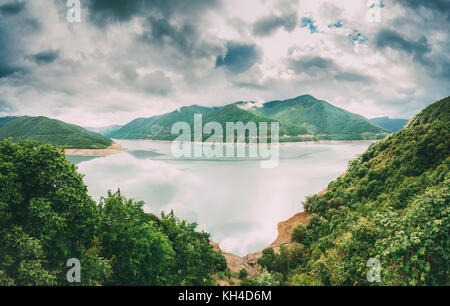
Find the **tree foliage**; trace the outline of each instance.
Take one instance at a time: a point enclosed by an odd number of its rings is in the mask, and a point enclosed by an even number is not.
[[[407,126],[400,131],[374,144],[363,154],[351,162],[345,175],[330,183],[326,193],[309,197],[304,205],[310,216],[308,225],[295,228],[293,232],[293,240],[305,247],[306,261],[290,262],[287,284],[300,285],[450,285],[450,209],[449,205],[450,167],[450,98],[446,98],[429,106],[409,122]],[[270,271],[282,272],[279,267],[283,256],[266,250],[259,263]],[[370,269],[366,264],[370,258],[378,259],[381,264],[381,283],[369,283],[366,277]]]
[[[14,143],[10,140],[5,140],[0,143],[0,285],[68,285],[66,274],[68,270],[66,263],[69,258],[77,258],[81,261],[82,285],[194,285],[211,284],[213,273],[224,268],[225,258],[210,245],[209,234],[196,231],[196,225],[177,219],[173,213],[159,217],[143,212],[144,203],[126,199],[120,192],[110,193],[97,205],[88,194],[81,175],[76,172],[75,166],[66,160],[62,149],[32,141]]]

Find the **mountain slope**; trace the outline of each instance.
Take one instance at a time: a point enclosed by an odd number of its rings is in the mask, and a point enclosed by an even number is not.
[[[14,117],[0,118],[0,139],[11,138],[15,141],[22,139],[36,139],[53,145],[64,146],[68,148],[87,149],[104,149],[112,144],[111,140],[99,134],[88,131],[78,126],[57,120],[44,117],[34,117],[24,116],[22,117]]]
[[[280,122],[280,141],[294,141],[328,139],[374,139],[386,136],[388,132],[365,118],[336,107],[324,101],[320,101],[310,96],[303,96],[288,100],[267,102],[260,108],[253,102],[239,102],[221,107],[211,108],[196,106],[184,107],[179,110],[166,114],[149,118],[140,118],[132,121],[119,130],[105,135],[113,138],[150,139],[173,139],[177,136],[170,134],[172,124],[178,121],[183,121],[192,125],[194,114],[199,113],[203,115],[203,124],[212,121],[220,122],[224,127],[226,122],[242,122],[246,123],[250,121],[257,123],[262,122]]]
[[[121,128],[119,130],[107,133],[105,135],[112,138],[125,139],[168,139],[173,138],[171,135],[171,128],[174,123],[182,121],[192,124],[194,116],[194,114],[200,114],[204,115],[215,110],[215,108],[211,108],[194,105],[187,107],[182,107],[178,110],[165,114],[148,118],[139,118],[132,121]]]
[[[265,103],[262,108],[256,108],[253,110],[268,117],[292,124],[302,125],[306,125],[308,129],[315,134],[350,134],[373,133],[382,133],[386,131],[362,116],[355,114],[334,106],[324,101],[318,100],[308,94],[291,99],[282,101],[274,101]]]
[[[381,127],[382,127],[387,130],[392,132],[396,132],[400,130],[407,124],[408,120],[409,119],[396,119],[394,118],[392,119],[388,117],[380,117],[378,118],[374,118],[370,119],[370,121]]]
[[[366,278],[371,268],[367,266],[367,261],[372,258],[379,260],[381,267],[381,284],[392,285],[450,285],[450,279],[450,124],[450,96],[429,106],[416,116],[400,131],[374,144],[363,154],[351,162],[345,175],[330,183],[326,192],[308,198],[304,206],[310,216],[308,226],[300,225],[294,232],[293,238],[299,243],[289,252],[297,262],[290,262],[291,267],[288,271],[271,266],[276,256],[267,251],[260,263],[276,272],[283,272],[291,285],[360,285],[371,284]]]

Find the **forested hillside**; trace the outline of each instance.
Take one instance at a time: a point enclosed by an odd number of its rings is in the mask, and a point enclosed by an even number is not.
[[[62,150],[50,145],[42,145],[34,141],[22,141],[18,143],[5,140],[0,142],[0,285],[70,285],[66,278],[68,258],[78,258],[81,262],[81,285],[195,285],[214,284],[213,274],[226,268],[225,258],[211,247],[209,234],[195,231],[197,225],[180,220],[172,214],[157,216],[143,212],[143,203],[124,198],[119,191],[107,194],[98,204],[91,199],[83,182],[83,177],[76,172],[76,167],[66,159]]]
[[[39,140],[45,143],[60,146],[66,146],[66,148],[83,149],[104,149],[114,143],[109,139],[97,133],[88,131],[81,127],[45,117],[34,117],[24,116],[22,117],[10,117],[0,118],[0,140],[7,138],[11,138],[15,141],[22,139],[30,139]]]
[[[312,134],[345,135],[359,135],[362,133],[383,133],[385,131],[362,116],[354,114],[308,95],[304,95],[288,100],[267,102],[260,108],[256,107],[252,108],[252,111],[274,119],[280,120],[282,122],[304,126]]]
[[[450,285],[450,191],[450,98],[448,97],[429,106],[411,120],[407,126],[400,131],[374,144],[363,154],[351,162],[345,175],[330,183],[326,193],[309,197],[303,206],[310,215],[308,225],[300,224],[294,229],[292,237],[297,243],[289,248],[282,248],[281,254],[275,254],[272,249],[266,249],[259,263],[267,269],[272,277],[283,284],[300,285],[368,285],[366,276],[371,267],[365,266],[370,258],[379,259],[381,266],[381,282],[371,284],[396,285]]]
[[[193,125],[194,114],[200,114],[204,115],[215,110],[212,108],[204,107],[196,105],[186,107],[182,107],[178,110],[169,113],[148,118],[139,118],[132,121],[118,130],[104,134],[109,137],[121,139],[172,139],[177,136],[171,136],[171,129],[173,124],[180,121]]]
[[[238,102],[220,107],[207,108],[195,105],[182,108],[173,112],[149,118],[138,118],[127,124],[119,130],[105,134],[111,138],[148,139],[158,139],[173,140],[179,135],[171,135],[171,128],[174,123],[181,121],[190,124],[193,133],[193,124],[194,114],[203,114],[203,124],[213,121],[221,123],[224,129],[226,122],[255,122],[258,126],[258,122],[278,122],[280,126],[280,141],[341,140],[378,139],[386,136],[388,131],[359,115],[351,113],[308,95],[304,95],[296,98],[282,101],[274,101],[259,105],[253,102]]]

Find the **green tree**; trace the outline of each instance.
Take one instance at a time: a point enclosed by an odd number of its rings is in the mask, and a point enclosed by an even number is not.
[[[239,276],[238,274],[239,279],[243,279],[247,278],[248,274],[249,275],[246,269],[244,268],[242,268],[239,272]]]
[[[205,232],[196,232],[197,224],[178,219],[173,212],[166,214],[162,213],[160,221],[158,225],[161,231],[165,233],[170,241],[176,255],[172,263],[170,274],[170,284],[179,285],[203,285],[210,284],[212,280],[212,276],[215,272],[226,269],[226,261],[221,253],[214,251],[213,247],[210,243],[210,235]]]
[[[167,236],[160,232],[151,219],[150,215],[145,213],[142,208],[144,203],[126,199],[121,195],[120,190],[115,193],[108,192],[108,197],[102,198],[98,208],[101,218],[99,239],[102,246],[101,254],[106,258],[111,259],[113,272],[112,276],[106,283],[110,285],[161,285],[166,284],[169,280],[171,263],[175,255]]]
[[[97,225],[99,221],[95,203],[87,194],[87,188],[83,183],[82,176],[76,172],[75,166],[65,159],[63,151],[50,145],[42,145],[35,141],[23,141],[15,144],[10,140],[5,140],[0,143],[0,282],[13,283],[17,285],[47,285],[60,284],[67,285],[66,274],[67,270],[66,263],[69,258],[85,258],[87,250],[91,249],[89,256],[93,260],[91,264],[100,266],[100,272],[109,264],[92,250]],[[86,282],[98,283],[96,279],[90,279],[89,276],[103,278],[103,275],[86,274]]]

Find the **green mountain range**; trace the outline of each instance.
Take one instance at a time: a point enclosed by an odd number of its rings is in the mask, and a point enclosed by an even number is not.
[[[310,222],[299,224],[293,231],[292,238],[296,243],[288,248],[284,247],[278,255],[271,249],[265,249],[259,263],[274,275],[282,274],[281,283],[292,285],[450,285],[450,279],[450,110],[450,96],[429,106],[416,116],[401,130],[370,146],[368,150],[350,163],[345,175],[330,183],[324,192],[308,198],[304,206]],[[376,261],[380,270],[379,279],[374,278]]]
[[[81,127],[45,117],[35,117],[23,116],[21,117],[6,117],[0,118],[0,139],[11,138],[15,141],[22,139],[33,139],[42,141],[42,142],[58,146],[66,146],[66,148],[87,149],[101,149],[106,148],[113,143],[111,140],[97,133],[88,131]]]
[[[187,107],[182,107],[178,110],[169,113],[148,118],[139,118],[130,122],[118,130],[107,133],[105,133],[105,136],[119,139],[170,139],[171,128],[173,124],[180,121],[192,124],[194,116],[194,114],[200,114],[204,115],[215,110],[215,108],[211,108],[195,105]]]
[[[388,131],[377,125],[360,115],[354,114],[308,95],[304,95],[296,98],[282,101],[274,101],[259,105],[254,102],[239,102],[220,107],[204,107],[196,105],[185,107],[169,113],[149,118],[143,118],[135,119],[118,130],[104,134],[109,137],[121,139],[158,139],[173,140],[176,136],[171,134],[171,128],[174,123],[180,121],[186,122],[193,126],[194,114],[203,114],[203,124],[212,121],[220,122],[224,128],[226,122],[256,122],[280,122],[280,141],[294,141],[328,139],[344,140],[349,139],[378,139],[387,135]]]
[[[385,117],[381,117],[377,118],[373,118],[369,120],[371,121],[377,125],[384,128],[385,129],[392,132],[396,132],[400,130],[407,124],[409,120],[407,119],[400,119]]]

